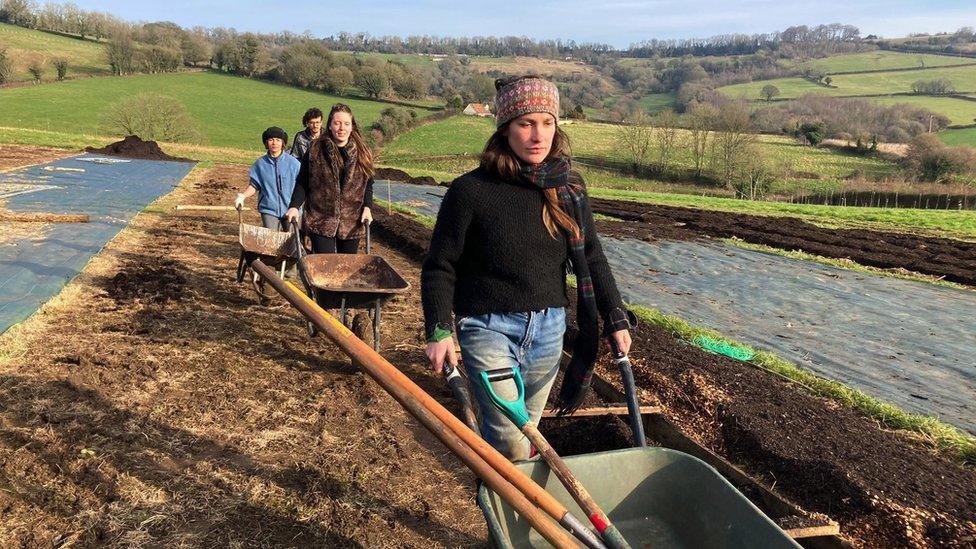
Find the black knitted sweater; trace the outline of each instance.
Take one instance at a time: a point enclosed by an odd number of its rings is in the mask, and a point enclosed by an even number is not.
[[[461,317],[489,313],[538,311],[550,307],[563,307],[568,304],[566,282],[568,256],[566,239],[561,232],[556,239],[550,235],[542,221],[543,195],[539,189],[523,183],[500,180],[479,168],[456,179],[444,195],[421,276],[422,299],[427,336],[433,332],[435,325],[453,331],[451,312]],[[585,251],[594,287],[598,309],[606,322],[623,312],[623,304],[594,227],[592,214],[587,201],[584,214],[586,242]]]

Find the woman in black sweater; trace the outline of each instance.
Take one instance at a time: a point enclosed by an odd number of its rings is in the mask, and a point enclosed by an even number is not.
[[[562,412],[575,411],[587,393],[598,349],[600,316],[604,323],[604,332],[622,352],[628,352],[631,343],[628,318],[596,232],[582,177],[570,169],[568,138],[558,127],[559,95],[553,82],[531,76],[496,81],[496,131],[486,145],[480,167],[454,181],[443,199],[420,281],[428,342],[426,352],[434,370],[440,373],[445,363],[457,364],[452,333],[454,327],[469,378],[474,379],[479,371],[505,367],[519,367],[525,384],[525,400],[532,421],[538,422],[558,371],[566,322],[565,308],[568,304],[566,282],[568,266],[577,277],[577,320],[580,330],[559,396],[559,406]],[[496,410],[478,383],[473,388],[480,407],[483,438],[512,460],[530,457],[530,444],[514,425]],[[515,382],[509,381],[493,385],[502,398],[516,398]]]

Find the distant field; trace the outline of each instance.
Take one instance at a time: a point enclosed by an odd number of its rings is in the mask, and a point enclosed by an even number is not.
[[[355,52],[335,52],[338,53],[344,53],[359,58],[379,58],[388,61],[398,62],[408,67],[434,67],[437,61],[434,57],[415,54],[395,54]]]
[[[34,79],[27,70],[30,63],[35,60],[42,63],[44,80],[54,80],[58,74],[52,63],[54,59],[63,57],[69,61],[68,76],[91,75],[107,75],[111,72],[106,59],[104,46],[98,43],[61,36],[2,23],[0,23],[0,48],[7,47],[7,53],[14,65],[14,73],[12,81],[29,81]]]
[[[667,93],[663,93],[659,94],[651,94],[643,96],[638,103],[646,111],[653,114],[674,106],[676,99],[675,94]]]
[[[198,124],[207,145],[261,151],[260,134],[267,126],[277,125],[283,127],[290,135],[299,130],[302,113],[311,106],[327,109],[336,102],[348,103],[356,114],[358,123],[367,126],[379,117],[379,113],[390,105],[380,102],[335,97],[249,79],[215,73],[172,73],[155,75],[142,75],[120,78],[99,78],[0,90],[0,126],[31,128],[83,134],[103,134],[99,127],[100,115],[110,105],[123,98],[146,92],[153,92],[174,98],[184,103]],[[431,112],[417,108],[419,117]]]
[[[809,68],[827,73],[869,71],[892,69],[921,68],[939,67],[975,63],[974,59],[928,54],[913,54],[878,50],[876,51],[832,56],[796,64],[797,69]]]
[[[544,75],[558,75],[565,76],[577,73],[592,75],[599,75],[594,67],[579,61],[571,61],[525,57],[502,57],[472,56],[470,67],[480,72],[498,71],[509,74],[523,74],[534,73]]]
[[[950,145],[966,145],[976,147],[976,128],[967,128],[961,129],[946,130],[937,134],[942,140],[944,142]]]
[[[890,105],[902,103],[907,103],[918,107],[922,107],[947,116],[953,125],[962,125],[973,124],[976,117],[976,101],[970,101],[948,97],[912,96],[892,96],[888,97],[869,98],[873,101],[881,104]]]
[[[816,93],[834,96],[849,96],[911,92],[911,86],[915,81],[945,78],[951,81],[958,92],[976,92],[976,66],[935,68],[917,71],[902,71],[845,75],[838,75],[833,77],[832,87],[821,86],[802,78],[786,78],[753,82],[722,87],[717,90],[732,98],[759,99],[761,89],[768,84],[774,84],[780,91],[779,98],[794,98],[807,93]]]
[[[494,129],[489,121],[472,117],[457,116],[420,127],[397,138],[383,150],[383,162],[445,180],[449,180],[477,165],[477,155]],[[761,136],[761,148],[771,161],[783,168],[784,176],[775,184],[778,191],[787,193],[802,189],[828,190],[839,186],[845,178],[857,172],[875,180],[898,174],[898,166],[882,160],[843,154],[827,148],[814,148],[800,145],[785,137]],[[581,157],[600,157],[619,162],[627,162],[627,158],[620,144],[619,127],[608,124],[585,122],[562,126],[570,138],[574,155]],[[596,185],[636,189],[660,186],[660,182],[641,180],[607,171],[593,169]],[[686,147],[678,146],[673,161],[683,168],[690,169],[693,163],[690,153]]]

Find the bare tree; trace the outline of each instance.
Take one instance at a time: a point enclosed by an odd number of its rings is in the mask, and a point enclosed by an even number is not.
[[[695,176],[701,178],[708,150],[710,138],[717,114],[717,109],[710,104],[704,103],[693,104],[689,112],[689,140],[695,168]]]
[[[651,147],[654,130],[646,114],[639,112],[630,118],[628,124],[619,127],[617,132],[619,139],[623,142],[624,148],[628,155],[634,173],[639,174],[644,166]]]
[[[662,172],[667,171],[670,166],[672,154],[678,145],[679,138],[678,117],[672,109],[665,109],[656,115],[653,120],[653,124],[656,128],[654,135],[654,141],[658,154],[658,161]]]
[[[377,98],[386,94],[389,88],[389,80],[385,72],[381,69],[377,67],[364,66],[356,76],[355,81],[356,85],[360,87],[367,96]]]
[[[32,27],[36,20],[34,3],[29,0],[4,0],[0,5],[0,22],[4,22],[15,25],[26,27]]]
[[[754,143],[746,147],[735,183],[734,188],[738,197],[750,200],[762,200],[770,190],[779,172],[779,167],[766,158],[761,148]]]
[[[352,71],[348,67],[342,66],[329,68],[325,73],[322,85],[326,92],[336,95],[340,95],[344,93],[346,88],[353,84],[354,78]]]
[[[28,67],[28,71],[33,77],[35,83],[40,83],[41,79],[43,75],[43,66],[42,61],[34,60],[29,63]]]
[[[195,121],[182,103],[172,98],[153,93],[145,93],[124,100],[108,108],[102,115],[102,130],[117,135],[136,135],[145,140],[160,140],[174,142],[200,142],[200,135]]]
[[[12,60],[8,57],[6,48],[0,46],[0,85],[6,83],[12,76],[13,71]]]
[[[67,59],[63,58],[59,58],[54,60],[54,64],[57,74],[58,81],[63,81],[67,75],[68,67],[68,63]]]
[[[722,107],[716,118],[716,130],[714,142],[716,154],[713,159],[715,163],[722,181],[728,187],[732,188],[737,174],[745,163],[748,156],[749,146],[756,142],[756,137],[753,133],[749,113],[745,105],[730,102]]]
[[[124,75],[133,72],[134,67],[135,45],[130,35],[126,33],[121,33],[113,38],[106,47],[106,53],[108,58],[108,62],[114,75]]]

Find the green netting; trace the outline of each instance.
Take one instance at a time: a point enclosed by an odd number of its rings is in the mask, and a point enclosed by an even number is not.
[[[755,356],[755,352],[745,347],[734,345],[726,341],[715,339],[704,335],[700,335],[694,338],[693,343],[707,351],[717,354],[720,354],[741,361],[749,361]]]

